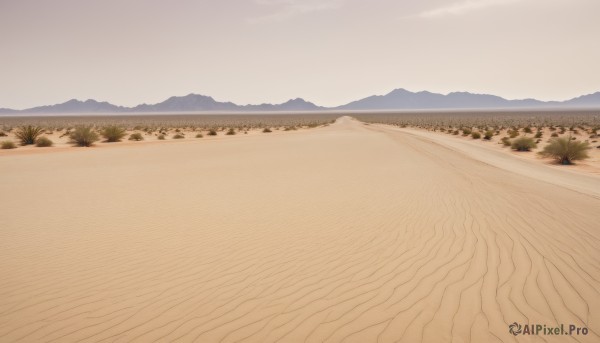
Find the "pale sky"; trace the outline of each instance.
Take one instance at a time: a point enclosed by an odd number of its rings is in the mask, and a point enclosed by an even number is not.
[[[600,0],[254,0],[11,0],[0,0],[0,106],[18,109],[63,102],[72,98],[83,100],[91,98],[125,106],[160,102],[170,96],[197,93],[240,104],[279,103],[298,96],[322,106],[334,106],[374,94],[384,94],[396,88],[437,92],[466,91],[499,95],[510,99],[532,97],[542,100],[562,100],[600,90]]]

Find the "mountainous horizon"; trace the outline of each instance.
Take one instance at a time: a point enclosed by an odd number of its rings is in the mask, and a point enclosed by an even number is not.
[[[243,112],[345,110],[404,110],[435,109],[478,109],[513,108],[600,108],[600,92],[584,95],[563,101],[542,101],[534,99],[521,99],[509,100],[495,95],[464,92],[452,92],[445,95],[426,91],[412,92],[402,88],[398,88],[384,95],[374,95],[339,106],[333,107],[322,107],[301,98],[290,99],[286,102],[278,104],[265,103],[261,104],[239,105],[232,102],[220,102],[209,96],[191,93],[184,96],[173,96],[160,103],[152,104],[142,104],[132,107],[119,106],[106,102],[101,102],[91,99],[84,101],[72,99],[60,104],[40,106],[19,110],[4,108],[0,108],[0,114],[29,114],[116,113],[187,112],[201,112],[205,111],[226,112]]]

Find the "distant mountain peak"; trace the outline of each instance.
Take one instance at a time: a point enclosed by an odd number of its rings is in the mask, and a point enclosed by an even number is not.
[[[117,113],[140,112],[166,112],[239,111],[293,111],[336,110],[393,110],[416,109],[450,109],[473,108],[538,108],[561,107],[575,107],[600,108],[600,91],[563,101],[541,101],[533,99],[508,100],[498,96],[487,94],[479,94],[462,91],[445,94],[433,93],[425,90],[417,92],[412,92],[403,88],[397,88],[384,95],[373,95],[341,106],[330,108],[321,107],[302,98],[292,98],[283,103],[278,104],[240,105],[230,102],[220,102],[209,96],[192,93],[181,96],[172,96],[162,102],[154,104],[141,104],[134,107],[124,107],[89,99],[82,101],[75,99],[71,99],[63,103],[53,105],[36,107],[23,110],[14,110],[0,107],[0,114],[37,113],[59,114],[64,113]]]

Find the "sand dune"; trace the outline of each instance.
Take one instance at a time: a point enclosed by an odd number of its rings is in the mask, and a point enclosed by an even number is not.
[[[164,144],[126,145],[109,149],[71,149],[49,154],[3,156],[0,160],[0,342],[451,342],[600,341],[600,201],[596,196],[600,187],[600,178],[558,171],[543,165],[527,165],[525,173],[484,160],[480,151],[468,152],[416,135],[390,128],[367,126],[346,117],[328,127],[273,136],[259,135],[215,141],[187,141]],[[587,326],[587,336],[513,336],[507,329],[511,322]],[[543,181],[529,176],[547,175]]]

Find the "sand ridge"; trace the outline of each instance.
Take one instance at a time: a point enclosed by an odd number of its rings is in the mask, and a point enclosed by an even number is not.
[[[599,199],[556,183],[538,180],[488,163],[420,136],[396,130],[367,126],[345,116],[330,126],[290,135],[257,135],[242,139],[193,144],[126,145],[113,149],[87,149],[51,154],[3,156],[0,186],[3,221],[0,238],[0,342],[375,342],[525,342],[538,340],[595,342],[600,339]],[[588,336],[560,337],[512,336],[507,325],[514,322],[550,324],[563,323],[589,327]]]

